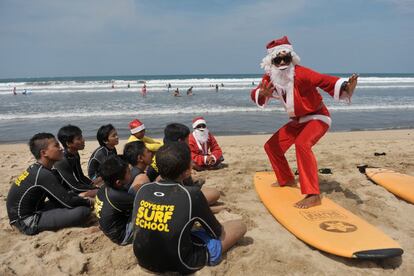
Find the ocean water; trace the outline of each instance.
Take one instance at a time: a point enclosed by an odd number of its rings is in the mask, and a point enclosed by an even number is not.
[[[60,127],[68,123],[80,126],[86,138],[95,138],[97,129],[103,124],[112,123],[117,129],[121,138],[128,138],[128,122],[137,117],[146,124],[148,136],[161,137],[164,126],[172,122],[180,122],[190,127],[192,118],[196,116],[204,116],[211,131],[217,135],[264,134],[271,133],[288,121],[287,115],[278,101],[274,101],[265,109],[258,108],[250,99],[250,91],[261,80],[261,75],[180,75],[178,76],[126,76],[7,79],[0,80],[0,142],[13,142],[26,141],[34,134],[40,132],[50,132],[56,134]],[[321,92],[334,120],[330,131],[368,130],[414,128],[414,74],[361,74],[356,92],[351,105],[335,102],[328,94]],[[145,82],[148,95],[144,98],[141,94],[141,88]],[[193,96],[186,96],[186,90],[193,85]],[[173,92],[177,87],[182,97],[172,97]],[[332,74],[346,78],[349,74]],[[15,86],[17,95],[12,95]],[[169,90],[167,84],[172,84]]]

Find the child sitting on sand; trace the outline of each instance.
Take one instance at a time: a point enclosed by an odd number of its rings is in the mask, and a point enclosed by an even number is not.
[[[144,124],[139,120],[135,119],[129,123],[129,130],[130,128],[131,135],[128,139],[127,143],[135,141],[141,141],[145,143],[145,147],[149,149],[150,151],[155,152],[163,145],[163,141],[146,136],[145,135],[146,129]]]
[[[131,173],[127,163],[118,156],[110,156],[101,166],[100,174],[105,183],[99,190],[95,199],[95,213],[98,218],[100,227],[104,234],[114,242],[121,245],[125,245],[132,242],[133,224],[130,222],[134,199],[133,195],[129,194],[125,186],[131,182]]]
[[[17,178],[10,188],[7,198],[7,211],[11,225],[17,228],[21,232],[27,235],[34,235],[42,231],[54,231],[63,228],[82,225],[90,215],[90,207],[94,204],[92,199],[84,198],[63,188],[59,180],[52,171],[53,164],[63,158],[63,151],[55,137],[49,133],[38,133],[31,138],[29,142],[30,150],[37,161],[33,164]],[[47,197],[48,201],[44,201]]]
[[[246,231],[246,227],[241,220],[230,221],[220,224],[212,213],[202,192],[196,187],[182,185],[182,181],[191,176],[191,157],[188,144],[176,142],[165,145],[157,152],[156,158],[162,181],[149,183],[142,186],[137,193],[134,204],[132,220],[135,225],[133,248],[139,264],[143,267],[156,273],[173,272],[184,274],[193,273],[206,265],[217,265],[221,260],[222,254],[231,248],[237,241],[243,237]]]
[[[72,125],[66,125],[59,130],[57,137],[64,149],[64,154],[63,159],[55,163],[54,167],[57,171],[62,179],[64,186],[68,189],[78,194],[81,194],[90,197],[95,197],[97,190],[95,183],[85,176],[82,170],[80,159],[79,150],[83,150],[85,147],[85,141],[82,135],[82,131],[79,127]]]
[[[139,188],[145,183],[151,182],[145,172],[146,168],[151,165],[153,157],[153,153],[147,149],[144,143],[140,141],[135,141],[126,144],[124,148],[123,155],[125,160],[130,164],[131,174],[131,181],[128,192],[135,195]]]
[[[97,182],[101,181],[99,174],[100,165],[111,155],[117,155],[117,151],[115,147],[119,142],[118,135],[116,130],[112,124],[107,124],[109,125],[104,125],[99,128],[97,134],[97,139],[99,143],[100,147],[97,148],[92,154],[88,163],[88,176],[93,180]]]

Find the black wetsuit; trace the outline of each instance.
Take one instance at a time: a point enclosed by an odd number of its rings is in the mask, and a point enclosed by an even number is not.
[[[55,230],[66,227],[79,225],[90,215],[90,203],[88,199],[83,198],[72,192],[69,192],[63,188],[57,176],[50,170],[38,163],[35,163],[20,175],[10,189],[7,199],[7,210],[9,218],[11,224],[15,226],[22,232],[29,235],[37,234],[38,232],[46,230]],[[50,200],[45,202],[46,197]]]
[[[208,250],[203,242],[191,234],[194,223],[198,222],[208,234],[217,239],[221,236],[222,227],[210,210],[206,199],[198,187],[190,187],[169,181],[163,181],[158,183],[154,182],[143,185],[138,192],[135,198],[133,214],[132,218],[135,225],[133,249],[140,265],[149,270],[160,273],[165,272],[193,273],[206,265],[209,259]]]
[[[94,189],[96,189],[92,182],[89,178],[85,176],[82,170],[80,162],[80,157],[78,153],[74,154],[69,153],[65,150],[63,159],[59,161],[54,164],[54,168],[56,169],[63,181],[64,186],[70,190],[74,191],[75,193],[79,193]]]
[[[102,163],[110,156],[113,155],[117,155],[117,153],[116,148],[112,149],[109,149],[105,146],[101,146],[95,150],[92,154],[88,163],[88,175],[92,180],[98,177],[99,177],[99,168]]]
[[[98,218],[100,227],[104,234],[108,237],[115,243],[122,244],[125,239],[127,233],[126,226],[131,221],[131,217],[134,201],[134,196],[130,194],[125,190],[122,189],[118,190],[103,185],[99,190],[95,198],[95,213]],[[130,243],[133,235],[131,234],[129,242]],[[131,233],[132,233],[132,227],[131,228]]]

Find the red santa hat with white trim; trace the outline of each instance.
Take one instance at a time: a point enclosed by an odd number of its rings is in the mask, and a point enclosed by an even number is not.
[[[200,116],[199,117],[195,117],[192,121],[192,126],[194,130],[196,127],[197,126],[200,124],[205,124],[206,126],[206,122],[204,118]]]
[[[261,67],[265,69],[265,71],[270,71],[270,70],[272,66],[272,59],[274,59],[279,53],[283,52],[290,53],[292,56],[292,62],[295,66],[296,65],[300,63],[300,57],[293,51],[293,47],[289,41],[287,36],[283,36],[282,38],[276,39],[269,42],[266,46],[267,51],[267,55],[263,58],[261,65]]]
[[[137,119],[135,119],[129,123],[129,126],[131,134],[135,134],[145,129],[145,125],[139,120]]]

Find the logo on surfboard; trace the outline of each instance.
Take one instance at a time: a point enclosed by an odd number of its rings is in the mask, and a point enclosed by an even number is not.
[[[320,224],[319,227],[324,230],[330,232],[343,233],[347,233],[356,231],[358,229],[357,226],[354,225],[343,221],[325,221]]]

